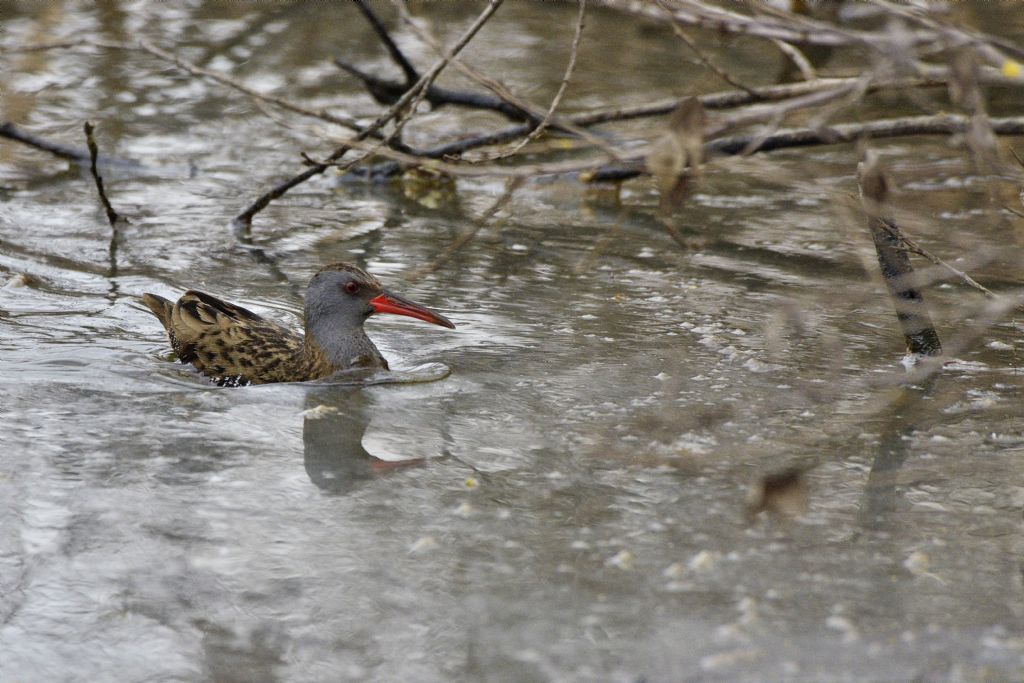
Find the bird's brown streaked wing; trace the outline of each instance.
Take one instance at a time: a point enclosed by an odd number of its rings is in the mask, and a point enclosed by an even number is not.
[[[283,381],[300,360],[302,349],[302,338],[289,330],[246,309],[201,292],[190,290],[183,295],[173,308],[168,329],[174,347],[181,361],[191,363],[201,372],[222,384],[243,384],[253,382]]]
[[[240,306],[222,300],[213,296],[197,290],[188,290],[179,300],[179,304],[195,301],[200,303],[219,313],[235,320],[265,321],[262,317]]]

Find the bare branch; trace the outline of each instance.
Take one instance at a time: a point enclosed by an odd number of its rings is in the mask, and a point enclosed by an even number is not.
[[[383,113],[370,125],[357,134],[356,140],[362,140],[376,132],[408,107],[412,112],[429,86],[458,53],[464,48],[500,6],[504,0],[490,0],[488,5],[445,56],[441,59],[426,73],[391,107]],[[248,229],[255,214],[262,210],[272,201],[287,193],[290,189],[327,170],[331,164],[341,158],[352,148],[346,143],[333,151],[324,163],[309,168],[273,188],[259,197],[232,220],[232,225],[237,232]],[[400,129],[397,125],[395,131],[385,139],[382,144],[388,143]],[[357,163],[359,158],[350,163]]]
[[[401,69],[405,77],[405,81],[407,86],[416,82],[421,77],[391,37],[383,23],[371,9],[365,0],[355,0],[355,4],[371,25],[384,45],[395,64]]]
[[[752,141],[756,140],[756,136],[736,136],[709,141],[705,146],[705,153],[709,158],[718,155],[730,156],[752,151],[763,152],[789,148],[854,142],[861,139],[878,139],[916,135],[949,135],[966,131],[971,123],[971,118],[959,115],[943,114],[937,115],[878,120],[862,123],[851,123],[815,128],[786,129],[765,137],[755,149],[749,150]],[[644,172],[641,158],[637,157],[620,166],[608,166],[597,170],[586,179],[590,181],[616,181],[638,176]],[[998,135],[1024,135],[1024,117],[991,118],[992,129]]]
[[[159,58],[174,64],[188,73],[208,79],[227,86],[251,97],[271,103],[298,114],[323,120],[358,132],[363,129],[352,117],[336,115],[322,110],[313,110],[275,96],[265,94],[255,90],[238,81],[223,74],[191,63],[150,43],[144,39],[140,39],[137,44],[140,49]]]
[[[683,25],[695,27],[712,33],[753,36],[770,40],[775,39],[798,44],[811,44],[827,46],[862,46],[874,50],[891,49],[893,39],[877,32],[845,29],[826,22],[798,16],[798,20],[764,17],[753,17],[733,12],[695,0],[672,0],[672,19]],[[656,21],[665,21],[665,15],[652,4],[632,2],[628,0],[599,0],[602,4],[631,14],[643,16]],[[932,42],[936,37],[935,31],[910,31],[903,39],[911,45]]]

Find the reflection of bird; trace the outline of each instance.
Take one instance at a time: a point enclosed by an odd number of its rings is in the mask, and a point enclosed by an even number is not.
[[[367,482],[396,470],[424,463],[424,459],[381,460],[363,446],[363,439],[374,410],[373,401],[365,392],[339,385],[328,385],[309,390],[306,394],[306,409],[303,413],[303,436],[304,467],[312,483],[325,492],[342,495],[351,492]]]
[[[311,280],[305,296],[305,337],[247,310],[196,290],[188,290],[176,303],[147,292],[141,299],[166,328],[172,347],[182,363],[190,363],[218,384],[227,386],[320,379],[339,371],[356,368],[388,368],[388,364],[363,330],[364,321],[373,313],[389,313],[409,316],[454,329],[454,325],[443,315],[384,290],[374,277],[351,264],[337,263],[322,268]]]

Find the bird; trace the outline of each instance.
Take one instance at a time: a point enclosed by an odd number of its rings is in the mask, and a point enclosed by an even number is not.
[[[161,323],[180,362],[192,364],[198,371],[220,386],[238,386],[279,382],[298,382],[326,378],[338,372],[357,369],[387,370],[390,366],[363,330],[364,322],[375,313],[405,315],[451,329],[456,325],[439,313],[385,290],[376,278],[350,263],[333,263],[323,267],[311,278],[305,294],[303,336],[242,307],[194,289],[188,290],[175,302],[151,293],[143,294],[142,301]]]

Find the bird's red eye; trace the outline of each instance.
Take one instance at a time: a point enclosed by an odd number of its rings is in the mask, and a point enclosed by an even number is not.
[[[359,291],[360,287],[358,283],[354,281],[347,281],[344,286],[345,290],[351,295],[355,295]]]

